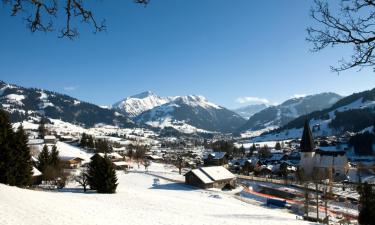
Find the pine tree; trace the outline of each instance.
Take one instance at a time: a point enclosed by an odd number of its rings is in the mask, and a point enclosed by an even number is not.
[[[98,193],[115,193],[118,183],[117,184],[118,178],[117,180],[116,172],[114,168],[112,163],[106,155],[103,160],[104,170],[104,176],[105,174],[103,181],[104,181],[100,188],[97,189]]]
[[[88,138],[86,134],[87,133],[83,133],[81,138],[80,145],[81,147],[86,148],[88,145]]]
[[[359,224],[364,225],[370,225],[374,224],[373,219],[375,216],[375,192],[372,186],[366,183],[364,184],[359,186],[358,190],[360,195],[360,203],[358,220]]]
[[[45,172],[46,168],[50,165],[51,159],[48,149],[47,145],[44,145],[44,146],[41,152],[38,157],[38,170],[42,172],[43,173]]]
[[[12,148],[13,143],[14,139],[14,133],[11,126],[8,115],[5,111],[0,109],[0,183],[15,185],[16,181],[15,176],[15,172],[16,170],[14,162],[15,162],[15,155]]]
[[[111,162],[106,155],[103,159],[99,154],[95,154],[92,158],[92,160],[89,165],[88,176],[87,174],[88,182],[89,184],[91,189],[95,190],[99,193],[115,193],[118,184],[117,183],[117,179],[116,172]]]
[[[253,144],[250,148],[250,151],[249,156],[252,157],[254,153],[255,150],[256,152],[256,147],[254,142]]]
[[[281,142],[277,142],[275,146],[276,151],[277,150],[281,150],[282,148],[281,144],[279,143]]]
[[[59,154],[59,150],[58,152],[57,148],[55,144],[52,148],[50,156],[50,160],[49,165],[52,166],[52,167],[57,169],[58,166],[59,168],[60,163]]]
[[[30,150],[27,144],[28,140],[27,135],[26,135],[22,125],[20,125],[15,135],[15,148],[17,156],[16,163],[17,172],[16,177],[16,185],[20,187],[23,187],[28,186],[31,184],[32,176],[32,168],[33,170],[31,159]]]

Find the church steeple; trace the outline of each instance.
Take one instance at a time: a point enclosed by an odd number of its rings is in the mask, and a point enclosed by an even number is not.
[[[302,137],[300,144],[300,145],[301,152],[314,152],[315,146],[314,147],[314,142],[311,130],[310,131],[309,121],[306,119],[303,132]]]

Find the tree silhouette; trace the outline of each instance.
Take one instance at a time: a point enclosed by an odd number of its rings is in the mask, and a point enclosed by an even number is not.
[[[308,35],[307,40],[313,43],[313,51],[319,51],[327,47],[346,46],[353,46],[353,52],[350,57],[350,59],[340,59],[338,68],[331,66],[332,71],[338,72],[353,68],[373,67],[375,64],[375,57],[374,53],[375,43],[375,34],[374,30],[375,24],[375,0],[341,0],[337,10],[329,7],[328,0],[315,0],[315,5],[311,10],[311,16],[321,27],[308,27],[307,31]]]
[[[86,7],[83,0],[60,0],[62,1],[54,0],[2,0],[4,5],[10,6],[11,10],[11,16],[16,16],[20,14],[24,14],[28,29],[32,32],[42,31],[43,32],[49,32],[54,31],[54,23],[56,22],[58,14],[61,10],[64,17],[64,25],[59,30],[59,37],[62,38],[66,37],[70,39],[73,39],[78,36],[78,29],[74,26],[75,20],[79,20],[84,23],[86,23],[93,27],[93,32],[96,33],[106,30],[105,20],[104,19],[99,22],[95,17],[93,12]],[[148,4],[150,0],[134,0],[135,3],[144,5]],[[113,5],[117,3],[109,3]]]

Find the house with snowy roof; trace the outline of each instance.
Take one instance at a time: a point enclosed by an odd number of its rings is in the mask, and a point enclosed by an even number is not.
[[[213,152],[204,156],[203,161],[204,159],[204,165],[207,166],[222,166],[228,164],[229,155],[225,152]]]
[[[220,188],[218,189],[227,188],[232,188],[236,186],[236,176],[222,166],[213,166],[209,167],[203,167],[196,169],[194,169],[185,174],[185,183],[189,185],[204,189],[209,188]]]

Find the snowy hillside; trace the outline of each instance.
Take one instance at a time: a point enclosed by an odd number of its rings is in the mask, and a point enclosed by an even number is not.
[[[253,115],[241,129],[241,131],[256,131],[280,127],[287,124],[287,123],[300,116],[305,115],[314,111],[320,110],[331,107],[335,103],[342,98],[342,97],[334,93],[321,93],[323,94],[312,95],[304,97],[290,99],[281,104],[277,106],[272,106],[265,109]]]
[[[277,140],[295,138],[299,138],[302,133],[302,128],[306,118],[310,119],[310,126],[312,127],[312,131],[315,136],[321,136],[338,135],[347,131],[352,132],[362,132],[366,130],[371,130],[375,121],[375,89],[372,90],[354,94],[340,100],[328,109],[313,112],[305,116],[302,116],[294,120],[280,128],[256,138],[254,140]]]
[[[128,173],[118,172],[119,184],[116,194],[84,194],[74,187],[63,189],[63,192],[46,192],[21,189],[0,184],[0,224],[5,225],[61,225],[65,224],[88,225],[98,224],[115,225],[125,224],[138,225],[188,225],[199,224],[212,225],[223,224],[250,225],[257,225],[310,224],[306,221],[296,220],[296,216],[284,210],[255,205],[242,202],[227,194],[195,189],[181,184],[167,182],[161,179],[159,184],[154,183],[155,177],[141,173]]]
[[[4,109],[9,112],[13,122],[17,122],[25,120],[31,117],[36,118],[44,117],[48,118],[57,119],[72,123],[78,123],[85,126],[91,127],[100,123],[113,125],[117,125],[121,127],[131,127],[135,124],[127,116],[109,109],[105,109],[96,105],[81,101],[66,95],[40,89],[22,87],[8,84],[4,82],[0,81],[0,108]]]
[[[153,93],[154,92],[147,91],[149,92],[144,92],[134,96],[128,97],[123,100],[116,103],[112,106],[115,109],[117,109],[125,113],[131,117],[135,117],[146,111],[167,103],[171,101],[172,99],[173,98],[165,97],[160,97]]]
[[[245,120],[237,114],[225,108],[210,102],[202,96],[189,95],[189,96],[176,97],[168,103],[159,106],[147,111],[135,118],[137,122],[145,123],[152,126],[164,128],[165,127],[172,127],[183,132],[186,131],[190,132],[193,130],[199,130],[223,132],[232,132],[240,126],[244,124]],[[180,129],[182,128],[188,128],[186,129]]]

